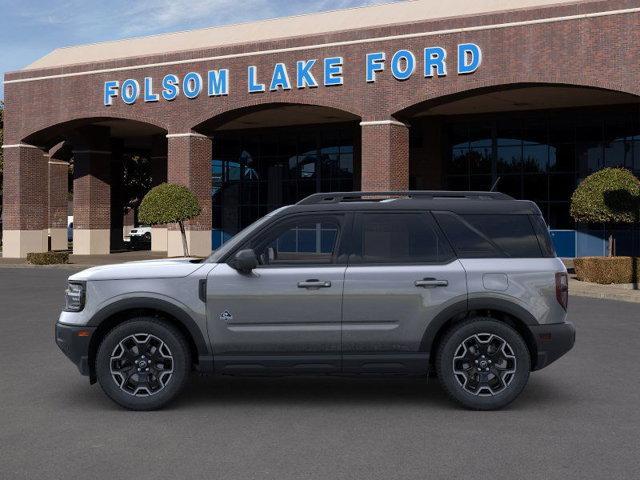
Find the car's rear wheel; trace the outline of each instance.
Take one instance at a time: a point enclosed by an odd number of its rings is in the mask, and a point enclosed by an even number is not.
[[[106,335],[98,348],[96,360],[96,372],[98,381],[106,394],[119,405],[132,410],[151,410],[161,408],[176,397],[183,388],[188,378],[191,367],[189,347],[184,337],[175,327],[164,321],[150,317],[141,317],[129,320],[117,326]]]
[[[442,386],[453,399],[470,409],[481,410],[490,410],[502,408],[509,404],[522,392],[528,380],[530,369],[530,356],[526,343],[517,331],[508,325],[490,318],[474,318],[452,328],[444,337],[439,347],[436,359],[436,370]]]

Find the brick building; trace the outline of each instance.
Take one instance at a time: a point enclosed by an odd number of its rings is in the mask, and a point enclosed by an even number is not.
[[[410,189],[489,189],[499,177],[498,190],[538,202],[566,256],[599,248],[597,231],[580,237],[568,214],[570,194],[580,179],[603,166],[623,166],[640,171],[640,41],[640,7],[635,0],[517,0],[445,1],[419,0],[60,49],[5,77],[4,257],[20,257],[49,248],[66,248],[67,162],[73,161],[74,253],[107,254],[122,233],[122,205],[118,204],[123,154],[138,152],[152,160],[152,184],[166,181],[188,185],[197,195],[204,212],[187,226],[191,252],[202,255],[266,212],[317,191]],[[181,255],[179,233],[171,227],[153,229],[153,249]]]

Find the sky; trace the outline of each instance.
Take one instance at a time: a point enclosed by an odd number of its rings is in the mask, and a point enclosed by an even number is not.
[[[56,48],[161,33],[178,31],[314,12],[385,3],[395,0],[159,0],[98,0],[0,0],[0,75],[23,68]],[[4,99],[4,88],[0,83],[0,99]]]

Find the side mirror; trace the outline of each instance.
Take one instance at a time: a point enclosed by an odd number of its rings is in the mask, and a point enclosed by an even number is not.
[[[231,267],[237,270],[242,273],[249,273],[258,266],[258,259],[256,254],[253,249],[245,249],[237,252],[234,257],[231,263]]]

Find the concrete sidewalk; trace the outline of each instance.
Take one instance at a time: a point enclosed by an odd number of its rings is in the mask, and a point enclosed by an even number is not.
[[[167,258],[166,252],[152,252],[148,251],[129,251],[115,252],[108,255],[70,255],[68,264],[41,266],[27,264],[26,259],[4,258],[0,258],[0,267],[15,267],[36,268],[40,267],[51,268],[87,268],[92,266],[107,265],[133,261],[158,259]]]
[[[570,296],[576,296],[605,299],[629,302],[640,303],[640,285],[636,286],[633,284],[618,284],[606,285],[576,280],[572,274],[569,281],[569,290]]]

